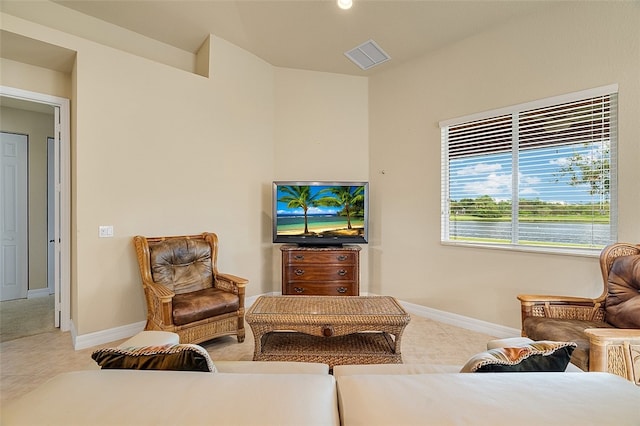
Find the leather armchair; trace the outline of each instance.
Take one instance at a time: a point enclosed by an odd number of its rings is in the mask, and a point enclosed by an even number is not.
[[[200,343],[223,335],[237,335],[238,342],[243,342],[245,337],[244,319],[245,307],[245,290],[248,280],[233,275],[221,273],[217,270],[218,239],[216,233],[204,233],[199,235],[156,237],[135,236],[133,240],[135,248],[147,305],[147,321],[145,330],[156,330],[173,332],[179,335],[180,343]]]
[[[600,264],[603,281],[603,293],[595,298],[540,295],[518,295],[521,304],[522,320],[522,335],[537,340],[573,341],[579,344],[572,356],[571,362],[586,371],[609,371],[640,384],[640,245],[624,243],[615,243],[604,248],[600,255]]]

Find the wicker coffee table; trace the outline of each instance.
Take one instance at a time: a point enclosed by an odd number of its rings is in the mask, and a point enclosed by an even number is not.
[[[401,336],[411,318],[393,297],[385,296],[260,296],[247,312],[245,317],[254,335],[255,346],[253,359],[257,361],[288,361],[321,362],[330,366],[346,364],[402,363],[401,354]]]

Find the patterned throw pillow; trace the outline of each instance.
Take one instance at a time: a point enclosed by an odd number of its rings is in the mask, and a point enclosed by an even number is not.
[[[461,373],[468,372],[564,372],[569,362],[571,355],[577,344],[572,342],[539,341],[515,347],[496,348],[473,356],[461,369]]]
[[[216,372],[215,367],[207,351],[199,345],[191,344],[165,344],[167,345],[120,348],[104,348],[94,351],[91,356],[102,369],[121,369],[154,370],[199,371],[208,372]]]

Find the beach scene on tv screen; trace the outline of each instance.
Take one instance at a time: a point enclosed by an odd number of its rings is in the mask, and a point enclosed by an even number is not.
[[[343,236],[355,237],[364,235],[365,197],[365,186],[337,186],[305,185],[299,186],[279,185],[277,189],[276,227],[278,236],[320,236],[324,237]]]

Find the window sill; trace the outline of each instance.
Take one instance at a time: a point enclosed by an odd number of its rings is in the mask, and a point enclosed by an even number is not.
[[[506,244],[482,244],[465,242],[441,241],[440,244],[446,246],[451,246],[473,248],[500,250],[524,252],[542,254],[547,254],[594,258],[598,258],[602,249],[581,249],[542,247],[521,246]]]

